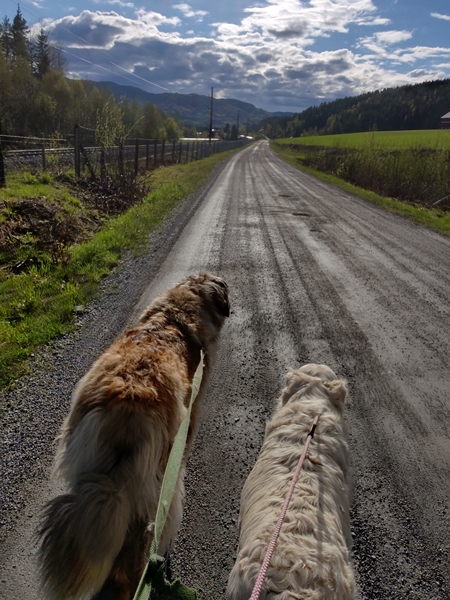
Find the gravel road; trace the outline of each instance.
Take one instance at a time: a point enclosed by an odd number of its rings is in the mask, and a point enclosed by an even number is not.
[[[347,411],[355,485],[352,523],[354,554],[361,600],[449,600],[450,448],[449,352],[450,240],[413,224],[298,171],[281,161],[264,141],[250,146],[218,167],[202,191],[182,204],[152,237],[149,253],[138,259],[129,258],[103,283],[100,295],[79,318],[78,329],[37,354],[32,375],[23,379],[2,400],[0,599],[36,600],[39,596],[34,569],[35,544],[32,537],[39,508],[57,488],[48,475],[54,451],[53,439],[69,406],[71,388],[96,357],[154,297],[187,274],[208,269],[226,278],[231,290],[232,313],[224,329],[213,375],[205,403],[203,422],[188,466],[186,506],[183,525],[175,545],[172,563],[173,573],[198,590],[200,600],[223,600],[226,580],[235,558],[240,489],[258,454],[266,424],[288,369],[309,362],[323,362],[349,381],[350,399]]]

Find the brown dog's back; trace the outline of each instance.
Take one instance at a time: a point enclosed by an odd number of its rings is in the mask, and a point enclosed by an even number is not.
[[[136,326],[129,329],[97,360],[75,389],[70,412],[61,430],[55,470],[68,484],[69,492],[47,503],[40,532],[42,572],[45,591],[54,599],[81,598],[100,592],[99,598],[110,595],[117,600],[128,600],[133,594],[140,577],[151,536],[147,527],[155,515],[163,476],[171,446],[185,413],[190,395],[192,378],[200,359],[200,349],[211,351],[229,310],[227,285],[219,278],[205,273],[187,279],[150,305]],[[175,536],[181,521],[184,469],[183,465],[158,552],[164,553]],[[198,405],[191,415],[190,445],[198,425]],[[200,393],[204,390],[208,372],[208,361]]]

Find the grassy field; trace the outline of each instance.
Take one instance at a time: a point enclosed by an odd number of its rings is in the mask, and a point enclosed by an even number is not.
[[[413,130],[411,131],[393,131],[385,132],[381,131],[347,134],[317,136],[280,139],[276,142],[282,145],[290,145],[325,146],[337,148],[359,148],[372,145],[378,148],[385,149],[428,148],[432,149],[437,148],[450,149],[450,130]]]
[[[53,215],[63,213],[83,222],[95,221],[95,213],[87,213],[86,207],[69,190],[67,186],[47,175],[36,177],[27,173],[8,179],[8,187],[0,189],[0,387],[6,386],[27,371],[27,358],[40,346],[74,327],[75,316],[96,292],[98,282],[116,266],[125,252],[129,251],[138,254],[148,249],[148,235],[171,211],[180,202],[200,188],[217,164],[236,152],[235,150],[186,164],[161,168],[153,172],[151,179],[152,190],[143,201],[117,217],[103,217],[96,233],[86,231],[87,240],[75,243],[56,256],[37,245],[38,240],[27,234],[19,238],[17,252],[1,252],[8,239],[8,219],[12,213],[11,202],[39,201],[39,211],[46,205]]]

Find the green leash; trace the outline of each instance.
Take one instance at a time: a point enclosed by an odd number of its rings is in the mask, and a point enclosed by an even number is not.
[[[148,561],[133,600],[149,600],[151,591],[155,590],[159,596],[177,600],[197,600],[197,595],[195,590],[186,586],[178,579],[171,583],[166,580],[165,574],[166,560],[157,554],[158,547],[172,500],[183,458],[189,427],[192,406],[198,394],[203,374],[204,354],[201,350],[201,358],[193,379],[190,402],[185,416],[176,435],[168,460],[161,489],[154,526],[154,536],[149,555]]]

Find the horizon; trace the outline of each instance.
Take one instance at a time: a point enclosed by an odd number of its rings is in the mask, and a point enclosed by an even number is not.
[[[76,0],[70,5],[47,6],[47,0],[19,3],[21,12],[33,34],[44,28],[52,44],[61,48],[67,63],[67,76],[96,82],[109,81],[121,85],[131,85],[146,92],[209,95],[213,86],[215,99],[231,99],[249,103],[268,112],[299,112],[322,103],[384,89],[450,78],[450,8],[447,0],[431,0],[426,6],[417,0],[263,0],[256,2],[231,0],[226,3],[212,4],[206,0],[195,0],[189,3],[158,0],[153,2],[151,11],[124,0]],[[12,21],[17,9],[12,8],[7,15]]]

